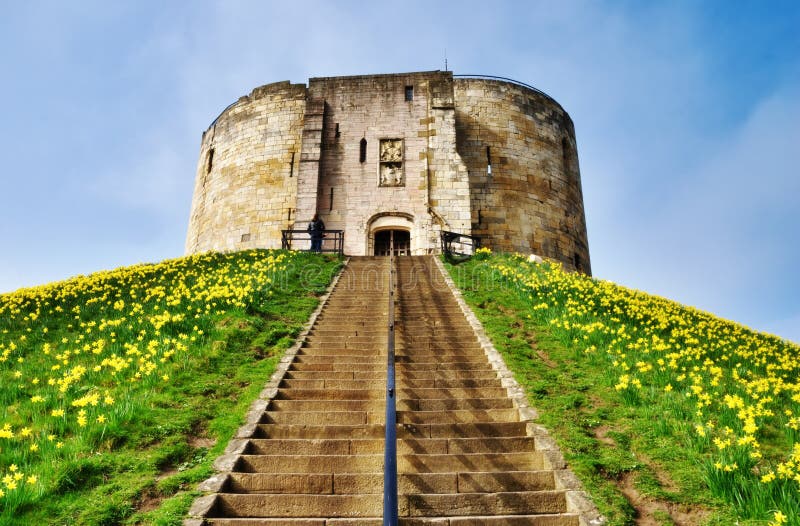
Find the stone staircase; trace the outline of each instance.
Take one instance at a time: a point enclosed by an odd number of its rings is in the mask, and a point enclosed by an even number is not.
[[[217,466],[222,472],[201,488],[215,493],[197,500],[185,524],[227,526],[243,525],[298,526],[380,526],[382,506],[389,258],[352,258],[295,356],[257,411],[252,425],[245,426]],[[474,331],[431,257],[403,257],[397,258],[396,357],[399,513],[400,524],[450,526],[504,525],[573,526],[588,524],[578,513],[569,512],[569,498],[558,474],[563,466],[553,466],[552,456],[537,449],[537,437],[528,436],[529,424],[520,420],[520,413],[480,345]]]

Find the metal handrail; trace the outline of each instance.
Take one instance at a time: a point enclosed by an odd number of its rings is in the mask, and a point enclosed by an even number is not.
[[[453,77],[462,78],[470,78],[483,79],[500,80],[521,86],[531,90],[545,97],[559,106],[561,106],[554,98],[541,90],[535,87],[520,81],[505,77],[489,75],[475,74],[454,74]]]
[[[470,258],[482,244],[480,236],[476,236],[447,231],[441,231],[441,244],[442,252],[449,261],[454,262],[464,261]]]
[[[344,236],[344,230],[323,230],[323,240],[319,252],[335,253],[343,256]],[[299,249],[293,246],[294,241],[311,241],[311,233],[307,230],[301,230],[281,230],[281,248],[287,250],[291,250],[310,251],[310,249]]]
[[[395,353],[395,259],[393,247],[393,234],[390,238],[389,281],[389,305],[387,355],[387,379],[385,425],[384,475],[383,516],[383,526],[398,526],[397,456],[396,417]]]

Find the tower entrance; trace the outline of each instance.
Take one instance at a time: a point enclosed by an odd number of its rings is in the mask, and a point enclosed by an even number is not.
[[[410,233],[408,230],[388,229],[374,232],[374,241],[373,243],[375,256],[386,256],[390,255],[392,245],[393,247],[395,256],[410,255]]]

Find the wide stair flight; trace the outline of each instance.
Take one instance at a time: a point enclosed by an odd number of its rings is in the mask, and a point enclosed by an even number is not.
[[[536,450],[534,438],[527,436],[526,427],[431,257],[397,257],[396,318],[397,448],[400,525],[472,526],[487,525],[579,526],[578,514],[568,513],[565,491],[557,488],[554,471],[543,453]],[[384,428],[388,308],[389,258],[352,258],[269,405],[204,520],[208,525],[331,526],[376,526],[382,524]]]

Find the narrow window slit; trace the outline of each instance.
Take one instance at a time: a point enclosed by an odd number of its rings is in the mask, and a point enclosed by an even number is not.
[[[413,101],[413,86],[405,86],[405,101],[409,101],[407,102]]]
[[[492,167],[491,154],[490,147],[488,146],[486,147],[487,163],[487,173],[488,175],[492,175]]]
[[[340,131],[340,127],[339,123],[336,123],[335,126],[335,137],[338,138],[339,138],[341,134]]]
[[[332,211],[333,207],[334,195],[334,189],[332,186],[330,189],[329,207],[329,211]]]
[[[290,178],[293,177],[293,172],[295,160],[295,152],[292,152],[291,154],[290,167]]]
[[[208,153],[206,169],[207,174],[211,172],[213,164],[214,152],[214,148],[210,148]]]
[[[360,142],[360,148],[359,161],[360,163],[364,163],[366,162],[367,150],[367,142],[365,138],[362,138]]]

